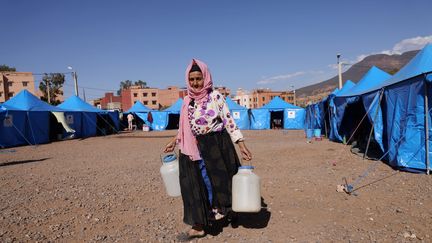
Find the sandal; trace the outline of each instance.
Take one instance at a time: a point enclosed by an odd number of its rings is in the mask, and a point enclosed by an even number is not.
[[[181,241],[182,242],[186,242],[194,239],[201,238],[205,237],[206,236],[206,232],[203,230],[196,230],[192,228],[188,232],[184,232],[180,234],[177,236],[177,240]]]

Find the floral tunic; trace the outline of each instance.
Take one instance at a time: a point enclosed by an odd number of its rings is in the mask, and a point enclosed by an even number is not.
[[[208,95],[208,99],[199,105],[197,101],[193,105],[189,104],[188,109],[188,116],[190,123],[192,132],[195,136],[202,135],[213,132],[220,132],[225,128],[229,134],[233,142],[236,142],[240,140],[243,140],[243,136],[236,124],[230,113],[224,97],[218,91],[214,90]]]

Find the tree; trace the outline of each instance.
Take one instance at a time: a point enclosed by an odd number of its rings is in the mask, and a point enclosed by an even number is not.
[[[124,80],[126,81],[121,81],[120,83],[120,87],[118,91],[117,90],[117,95],[121,95],[121,91],[125,89],[127,89],[132,86],[132,81],[128,80]]]
[[[60,102],[57,98],[58,95],[63,95],[63,91],[62,88],[65,81],[65,77],[64,74],[60,73],[53,73],[47,74],[45,73],[39,85],[39,88],[43,95],[42,100],[46,101],[51,104],[56,105],[60,103]],[[48,101],[47,84],[49,88],[50,102],[48,102]]]
[[[8,65],[0,65],[0,71],[3,72],[8,71],[12,72],[16,72],[16,68],[7,66]]]
[[[147,83],[145,81],[139,80],[134,82],[136,83],[133,85],[138,86],[140,86],[142,88],[148,88]]]
[[[133,82],[130,80],[120,81],[120,87],[118,91],[117,90],[117,95],[121,95],[121,91],[130,87],[134,85],[136,86],[140,86],[142,88],[148,88],[147,83],[144,81],[140,80]]]

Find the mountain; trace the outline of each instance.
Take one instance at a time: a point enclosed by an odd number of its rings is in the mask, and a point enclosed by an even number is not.
[[[376,54],[368,56],[361,61],[353,65],[346,71],[342,75],[344,84],[348,79],[356,83],[360,80],[367,71],[373,66],[375,66],[385,71],[390,74],[394,74],[414,57],[420,50],[416,50],[414,51],[409,51],[402,54],[389,55],[383,54]],[[337,75],[332,78],[312,85],[301,88],[295,91],[298,98],[305,98],[308,96],[322,96],[322,93],[328,93],[332,91],[338,87],[339,80]]]

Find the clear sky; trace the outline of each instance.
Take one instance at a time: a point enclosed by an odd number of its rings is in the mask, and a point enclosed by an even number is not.
[[[212,73],[215,84],[229,87],[234,91],[238,88],[250,89],[257,88],[270,88],[274,90],[285,90],[302,87],[325,80],[337,74],[335,67],[337,53],[341,53],[344,62],[356,62],[365,55],[376,53],[395,53],[421,48],[426,42],[432,42],[431,0],[400,0],[384,1],[368,0],[356,1],[322,0],[318,1],[252,0],[156,0],[152,1],[106,0],[1,0],[0,64],[16,67],[18,71],[26,71],[35,73],[68,72],[67,66],[72,66],[77,70],[79,86],[85,88],[87,100],[103,96],[104,92],[117,90],[121,80],[145,80],[150,87],[165,88],[169,85],[184,86],[184,71],[191,58],[198,58],[207,63]],[[73,94],[72,76],[68,74],[64,89],[66,98]],[[41,81],[41,76],[35,75],[37,81]]]

